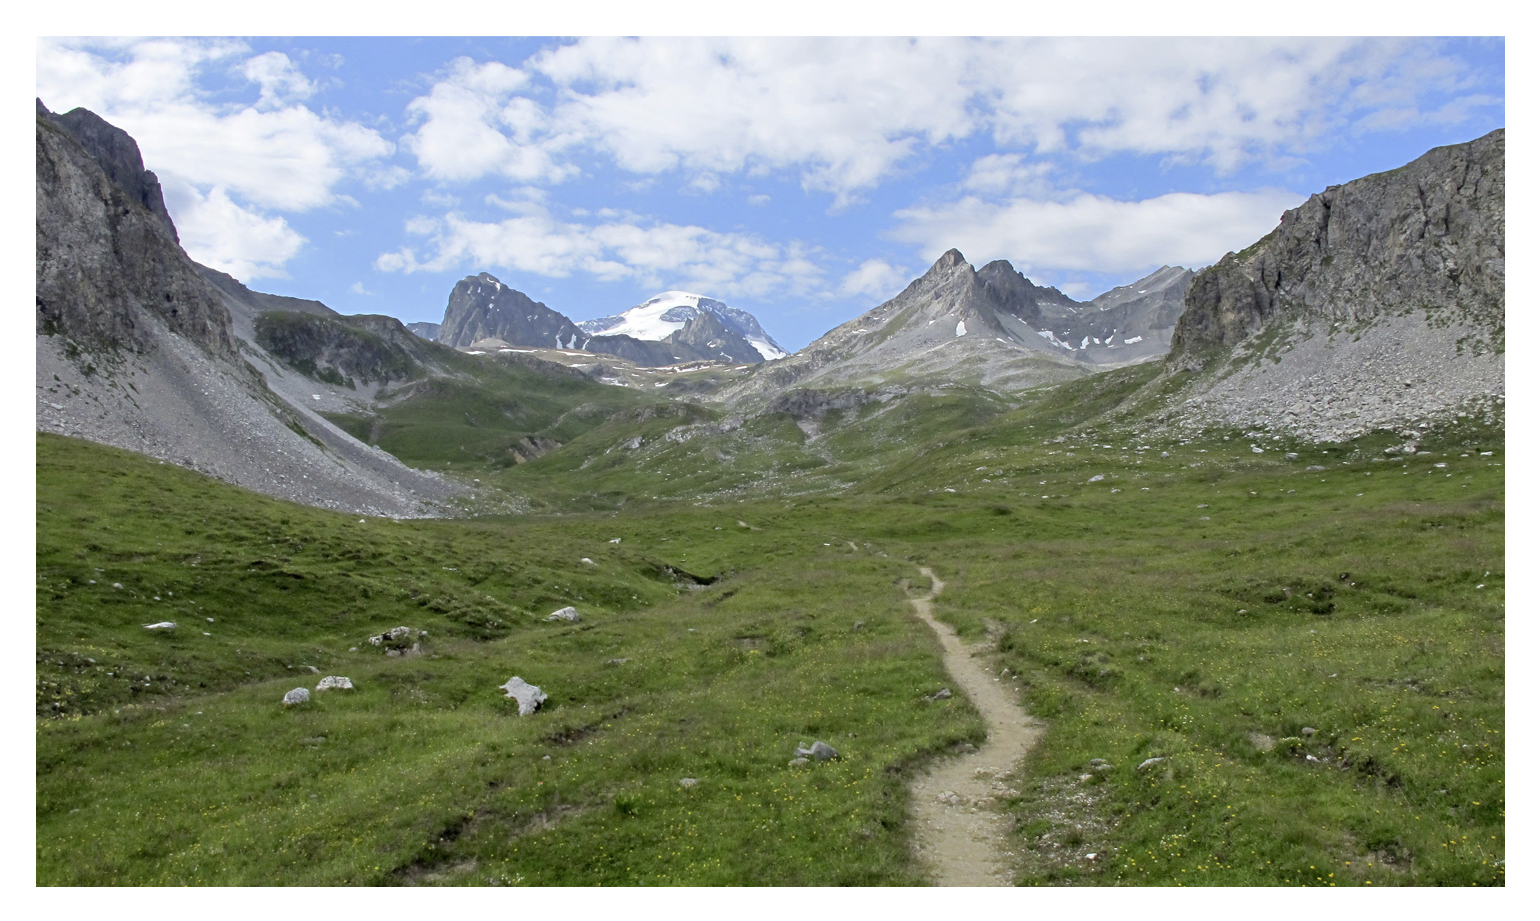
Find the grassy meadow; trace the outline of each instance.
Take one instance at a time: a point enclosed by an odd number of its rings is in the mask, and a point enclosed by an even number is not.
[[[1145,366],[1003,399],[967,390],[862,406],[823,420],[816,438],[783,415],[730,424],[710,411],[617,405],[552,454],[515,466],[480,448],[452,468],[536,499],[535,515],[417,522],[352,517],[271,500],[121,451],[52,436],[38,436],[37,882],[46,885],[196,884],[731,885],[920,885],[909,844],[906,785],[915,770],[984,734],[966,699],[927,700],[948,682],[933,637],[912,616],[901,585],[926,564],[948,583],[935,613],[989,648],[990,665],[1049,729],[1005,803],[1021,838],[1022,884],[1173,885],[1502,885],[1504,869],[1503,432],[1473,424],[1430,433],[1416,457],[1386,456],[1391,435],[1335,446],[1296,445],[1240,430],[1172,435],[1127,412],[1154,372]],[[419,656],[389,659],[365,638],[400,624],[427,631]],[[547,690],[547,707],[523,718],[497,687],[515,674]],[[350,676],[358,690],[317,692],[311,704],[284,710],[282,693],[330,674]],[[791,768],[794,746],[821,737],[842,760]],[[580,625],[543,619],[567,603],[583,613]],[[420,438],[423,454],[443,454],[451,434]]]

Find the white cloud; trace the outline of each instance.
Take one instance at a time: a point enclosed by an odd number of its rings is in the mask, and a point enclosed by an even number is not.
[[[261,109],[278,108],[310,97],[315,91],[316,85],[305,77],[284,53],[273,51],[246,60],[240,68],[247,79],[260,85],[260,95],[256,106]]]
[[[1052,190],[1047,178],[1054,166],[1047,162],[1025,163],[1022,155],[1018,153],[1004,154],[991,154],[978,158],[972,165],[962,184],[964,190],[986,195],[1022,195],[1027,194],[1042,198]]]
[[[263,277],[286,277],[283,265],[298,252],[306,240],[280,216],[266,217],[233,201],[222,187],[216,187],[206,194],[173,179],[164,185],[168,209],[173,211],[183,248],[197,261],[245,281]]]
[[[1301,204],[1304,196],[1281,190],[1211,194],[1173,193],[1139,201],[1121,201],[1104,196],[1081,193],[1061,201],[1018,199],[993,204],[972,196],[942,206],[909,208],[895,213],[901,223],[890,236],[917,245],[921,258],[934,259],[948,248],[957,247],[977,266],[998,258],[1009,259],[1019,271],[1087,271],[1118,274],[1143,271],[1165,264],[1199,267],[1216,261],[1227,251],[1240,250],[1275,228],[1283,211]]]
[[[181,188],[167,203],[190,256],[209,265],[246,266],[253,275],[225,269],[244,279],[282,273],[282,261],[292,257],[304,240],[280,217],[267,216],[266,211],[303,212],[320,206],[355,203],[335,188],[353,176],[372,188],[389,188],[407,177],[399,167],[384,167],[379,161],[393,153],[395,146],[369,127],[320,114],[299,103],[316,89],[288,57],[275,51],[253,56],[242,42],[189,39],[121,40],[43,40],[38,49],[38,96],[56,112],[82,105],[132,134],[148,165],[168,188]],[[209,78],[236,75],[257,88],[257,99],[250,104],[212,102],[201,84]],[[224,221],[234,236],[225,242],[210,236]]]
[[[535,134],[547,134],[548,117],[532,100],[512,95],[529,84],[528,74],[495,61],[479,65],[465,57],[454,59],[445,75],[425,96],[414,99],[407,107],[408,114],[421,123],[417,130],[401,139],[403,146],[414,154],[428,177],[448,181],[475,179],[495,172],[520,181],[560,181],[574,171],[554,163],[548,151],[529,142]]]
[[[843,278],[837,289],[838,294],[847,297],[866,297],[885,300],[897,294],[911,278],[910,273],[881,259],[874,258],[867,260]]]
[[[352,294],[371,296],[375,293],[374,292],[367,290],[361,281],[359,282],[355,282],[349,289]]]
[[[813,252],[799,243],[770,243],[750,234],[717,232],[698,226],[644,221],[640,216],[601,212],[602,223],[582,223],[561,220],[538,207],[526,207],[516,216],[494,222],[476,221],[454,212],[439,218],[416,218],[408,222],[407,232],[426,237],[431,255],[420,256],[412,246],[379,256],[375,264],[380,271],[444,271],[463,264],[478,269],[504,268],[555,278],[581,272],[606,281],[630,279],[649,287],[684,287],[724,297],[806,293],[820,278],[823,270],[812,261]]]
[[[692,176],[794,170],[806,189],[833,193],[836,207],[907,168],[917,152],[988,132],[999,145],[1048,154],[1095,158],[1128,151],[1208,164],[1223,172],[1255,158],[1273,160],[1329,141],[1334,132],[1377,130],[1414,119],[1455,117],[1491,101],[1471,93],[1459,105],[1443,99],[1468,81],[1461,64],[1426,40],[1364,39],[643,39],[589,38],[545,50],[516,67],[458,59],[410,109],[423,123],[406,141],[430,177],[463,181],[499,172],[522,181],[560,181],[576,173],[569,159],[597,151],[638,176],[681,170]],[[983,162],[975,180],[1021,195],[1029,166]]]

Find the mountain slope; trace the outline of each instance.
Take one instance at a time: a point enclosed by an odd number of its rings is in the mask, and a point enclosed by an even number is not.
[[[1077,303],[1055,289],[1036,286],[1001,259],[977,271],[953,248],[895,298],[832,331],[793,356],[757,370],[750,378],[722,393],[726,400],[758,406],[790,389],[893,384],[921,387],[972,385],[1004,392],[1080,376],[1096,365],[1115,366],[1163,356],[1175,318],[1172,305],[1185,291],[1191,272],[1166,267],[1125,289],[1117,289],[1087,304]]]
[[[1171,347],[1170,370],[1204,371],[1183,393],[1185,417],[1276,428],[1318,439],[1338,440],[1379,427],[1400,427],[1459,412],[1489,411],[1503,403],[1505,316],[1505,137],[1501,129],[1469,143],[1434,149],[1406,166],[1327,188],[1284,216],[1278,228],[1242,252],[1229,254],[1194,280]]]
[[[39,106],[36,155],[37,347],[37,429],[90,439],[177,463],[260,492],[323,507],[397,516],[428,514],[462,489],[433,475],[412,471],[385,453],[363,446],[299,401],[284,400],[242,356],[257,353],[242,340],[228,303],[232,298],[181,250],[163,212],[144,202],[144,172],[131,139],[101,130],[102,121],[79,110],[55,119]],[[69,133],[70,124],[83,124],[114,143],[94,145],[96,156]],[[129,187],[120,186],[112,176],[128,177]]]

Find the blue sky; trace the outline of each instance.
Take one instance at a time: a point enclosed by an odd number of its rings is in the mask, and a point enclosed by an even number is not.
[[[1504,124],[1504,46],[1501,39],[542,39],[450,38],[41,39],[36,92],[56,112],[84,105],[134,134],[163,187],[189,254],[266,291],[320,299],[343,313],[385,313],[407,320],[439,320],[455,280],[484,270],[577,320],[615,313],[668,288],[695,291],[754,312],[781,345],[794,349],[895,294],[953,245],[977,265],[1004,257],[1034,280],[1084,299],[1170,263],[1200,267],[1270,231],[1281,212],[1324,186],[1404,164],[1434,146],[1470,140]]]

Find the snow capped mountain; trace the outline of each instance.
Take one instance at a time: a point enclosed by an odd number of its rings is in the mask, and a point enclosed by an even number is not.
[[[767,361],[785,357],[788,353],[766,333],[752,314],[709,297],[682,291],[667,291],[617,315],[577,322],[577,327],[593,335],[623,335],[646,341],[661,341],[683,328],[686,323],[705,313],[714,314],[724,327],[740,335]]]

